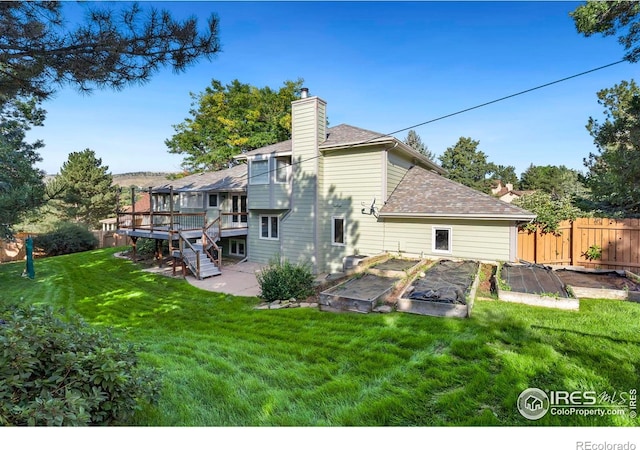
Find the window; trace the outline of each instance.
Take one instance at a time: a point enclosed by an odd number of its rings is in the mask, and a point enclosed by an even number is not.
[[[208,204],[209,207],[218,207],[218,194],[216,193],[210,193],[208,196],[209,199]]]
[[[275,161],[276,161],[276,176],[275,183],[286,183],[289,181],[291,169],[291,156],[284,156],[282,157],[277,157]]]
[[[279,216],[264,216],[260,216],[261,225],[260,238],[263,239],[272,239],[276,240],[280,237],[278,236],[279,220]]]
[[[181,208],[203,209],[204,203],[204,194],[201,192],[184,192],[180,194],[180,202]]]
[[[345,221],[344,217],[332,217],[332,245],[343,246],[345,245]]]
[[[240,256],[245,256],[245,241],[243,240],[231,239],[230,242],[230,253],[231,255]]]
[[[232,213],[234,213],[232,216],[232,223],[247,223],[247,195],[232,195]]]
[[[443,227],[432,227],[432,251],[435,253],[452,253],[452,229]]]
[[[250,184],[269,184],[269,159],[263,159],[261,160],[252,160],[250,163]]]

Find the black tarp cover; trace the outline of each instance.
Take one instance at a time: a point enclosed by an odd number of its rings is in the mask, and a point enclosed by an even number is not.
[[[441,260],[425,272],[425,276],[415,280],[412,285],[413,289],[409,296],[410,299],[419,300],[423,300],[446,303],[466,305],[466,297],[478,271],[479,262],[471,261],[461,261]]]

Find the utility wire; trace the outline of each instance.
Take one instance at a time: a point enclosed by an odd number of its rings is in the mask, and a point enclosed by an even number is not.
[[[624,59],[616,62],[605,65],[586,71],[544,84],[528,89],[503,97],[468,108],[433,119],[408,127],[396,131],[384,136],[389,136],[428,124],[480,108],[518,96],[556,84],[607,68],[627,61]]]
[[[373,138],[344,147],[349,148],[360,145],[372,142],[382,137],[392,137],[396,134],[405,131],[439,121],[496,103],[535,91],[604,69],[608,68],[627,61],[626,58],[618,61],[585,71],[534,87],[490,101],[483,103],[432,119],[407,127],[397,130],[387,134],[381,134]],[[303,160],[295,162],[293,160],[289,167],[317,159],[321,156],[317,155]],[[246,178],[248,180],[259,176],[263,176],[265,173],[252,176],[244,175],[239,179]],[[279,169],[269,169],[266,173],[270,174]],[[218,188],[221,189],[227,187],[225,184]]]

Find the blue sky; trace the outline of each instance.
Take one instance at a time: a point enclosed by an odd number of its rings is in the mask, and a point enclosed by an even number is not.
[[[118,92],[96,91],[90,95],[81,95],[72,88],[59,89],[55,97],[43,105],[48,112],[45,126],[30,131],[29,139],[44,139],[40,169],[56,174],[70,152],[92,148],[114,174],[141,171],[179,172],[182,156],[168,154],[164,141],[175,133],[172,127],[188,117],[191,103],[190,92],[202,92],[214,78],[226,84],[235,79],[257,86],[280,87],[285,80],[303,78],[311,94],[326,99],[330,126],[344,123],[384,133],[389,133],[623,59],[623,49],[614,38],[579,36],[569,15],[581,2],[142,2],[142,6],[171,10],[175,17],[198,16],[203,24],[211,12],[220,17],[220,38],[223,51],[210,61],[204,60],[177,75],[169,69],[158,72],[149,83]],[[437,156],[463,136],[480,141],[479,147],[493,163],[515,166],[518,175],[532,163],[538,165],[555,164],[584,171],[583,159],[596,150],[585,126],[589,117],[602,118],[603,108],[597,104],[596,91],[633,78],[639,66],[625,63],[414,129]],[[407,131],[394,135],[403,140]]]

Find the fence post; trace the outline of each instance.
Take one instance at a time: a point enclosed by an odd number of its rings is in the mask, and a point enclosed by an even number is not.
[[[570,251],[570,265],[576,265],[577,261],[577,254],[579,251],[579,246],[577,242],[578,240],[578,229],[577,222],[578,218],[571,221],[570,245],[571,250]]]

